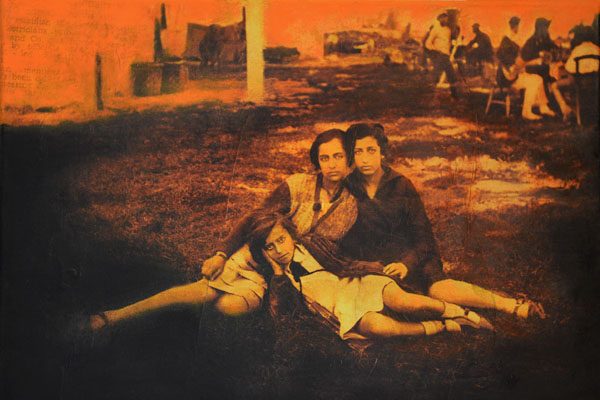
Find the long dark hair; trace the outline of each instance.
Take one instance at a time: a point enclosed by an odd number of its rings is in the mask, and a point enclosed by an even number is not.
[[[319,148],[321,144],[327,143],[335,139],[339,139],[343,146],[344,150],[346,154],[348,165],[350,165],[350,155],[348,147],[348,142],[346,139],[346,134],[343,130],[337,129],[331,129],[320,133],[316,137],[311,146],[309,153],[311,162],[316,169],[320,171],[319,156]]]
[[[272,274],[269,264],[262,254],[267,238],[275,226],[279,224],[288,231],[294,240],[297,240],[298,236],[295,228],[291,220],[283,214],[269,210],[264,210],[256,212],[252,217],[251,227],[248,237],[248,243],[252,257],[261,268],[261,273],[266,276]]]

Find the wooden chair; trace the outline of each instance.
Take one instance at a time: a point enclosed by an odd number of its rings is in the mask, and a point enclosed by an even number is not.
[[[593,100],[597,102],[598,88],[598,76],[599,72],[595,71],[590,73],[580,73],[580,61],[587,59],[596,59],[600,64],[600,56],[595,54],[589,54],[574,58],[576,67],[576,71],[574,75],[575,83],[576,111],[575,109],[577,123],[580,127],[582,124],[581,111],[582,97],[582,93],[593,89],[592,95],[596,98]]]
[[[497,82],[490,90],[485,111],[485,115],[488,114],[492,104],[499,104],[505,106],[505,114],[508,119],[510,117],[511,107],[512,101],[513,103],[512,97],[515,96],[515,97],[520,95],[520,91],[510,87],[500,86]]]

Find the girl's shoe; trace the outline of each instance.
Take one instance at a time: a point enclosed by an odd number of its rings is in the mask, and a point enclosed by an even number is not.
[[[467,310],[465,315],[445,320],[446,328],[449,331],[455,331],[452,329],[456,329],[456,325],[463,326],[469,326],[476,329],[484,329],[494,331],[495,329],[491,323],[487,319],[472,311]]]
[[[547,318],[547,315],[541,303],[535,302],[526,298],[518,298],[514,309],[513,314],[520,318],[527,319],[535,317],[541,319]]]

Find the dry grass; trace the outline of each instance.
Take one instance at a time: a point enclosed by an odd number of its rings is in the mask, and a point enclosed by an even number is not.
[[[594,310],[597,298],[597,145],[594,130],[579,131],[555,122],[525,125],[509,123],[494,116],[481,123],[482,99],[469,97],[456,104],[403,77],[402,71],[362,65],[349,71],[350,79],[334,68],[315,74],[303,69],[270,72],[276,77],[303,80],[312,88],[330,84],[325,91],[307,91],[300,110],[266,107],[210,105],[184,108],[166,113],[152,111],[88,123],[10,132],[6,143],[17,149],[7,160],[7,186],[17,188],[5,206],[19,215],[5,222],[23,239],[20,249],[31,249],[34,259],[15,258],[36,275],[49,303],[30,299],[31,307],[56,317],[74,309],[96,310],[119,306],[173,284],[196,279],[199,265],[242,214],[257,205],[287,174],[310,170],[306,146],[322,124],[369,119],[383,122],[390,134],[398,137],[391,148],[398,168],[415,182],[422,194],[450,275],[509,293],[526,293],[545,304],[552,317],[545,322],[523,322],[488,312],[499,333],[403,339],[380,344],[359,356],[310,318],[300,315],[292,328],[274,330],[265,313],[229,321],[206,310],[197,315],[184,310],[134,322],[115,334],[109,344],[81,359],[60,362],[64,371],[59,392],[66,398],[144,397],[221,398],[508,398],[562,398],[592,393],[591,367],[599,346],[592,334],[598,325]],[[489,179],[530,185],[515,195],[481,190],[478,182]],[[13,295],[19,297],[26,281],[15,268]],[[545,185],[558,180],[577,183],[568,187]],[[55,272],[41,272],[48,266],[60,272],[58,277],[41,281]],[[337,91],[336,87],[354,85],[355,91]],[[30,329],[40,322],[25,321],[23,327]],[[65,294],[56,288],[59,283],[70,287]],[[68,275],[74,264],[80,276]],[[498,162],[488,170],[489,158]],[[38,337],[42,350],[48,342]]]

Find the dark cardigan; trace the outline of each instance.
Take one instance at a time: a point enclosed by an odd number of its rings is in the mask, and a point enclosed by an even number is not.
[[[384,174],[373,199],[368,196],[364,188],[364,178],[356,169],[347,179],[348,188],[358,201],[358,218],[355,224],[340,243],[342,254],[352,259],[379,261],[385,264],[396,262],[403,262],[409,270],[403,286],[423,292],[434,282],[445,278],[436,242],[432,232],[431,224],[427,216],[421,199],[410,180],[388,167],[384,167]]]

